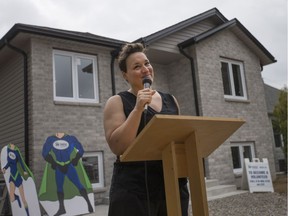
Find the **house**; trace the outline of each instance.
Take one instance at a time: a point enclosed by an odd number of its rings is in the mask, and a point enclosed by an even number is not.
[[[39,186],[42,176],[45,162],[41,155],[42,147],[47,137],[59,131],[75,135],[82,144],[86,152],[83,158],[85,166],[94,188],[96,201],[101,203],[108,194],[115,157],[111,152],[106,142],[102,123],[103,117],[102,113],[105,102],[112,95],[128,88],[117,66],[116,58],[119,47],[127,42],[86,33],[16,23],[0,40],[0,147],[12,143],[16,144],[25,156],[26,162],[36,176],[36,185]],[[264,87],[261,72],[264,66],[276,62],[271,54],[237,19],[227,20],[217,9],[214,8],[205,12],[135,41],[144,43],[148,48],[148,56],[155,71],[155,81],[153,85],[155,89],[172,93],[178,100],[183,115],[242,118],[247,122],[205,160],[206,178],[217,178],[222,183],[235,183],[241,179],[243,164],[243,157],[267,158],[270,164],[272,178],[276,178],[272,143],[274,143],[272,127],[267,114]]]
[[[276,172],[286,172],[287,169],[285,157],[283,150],[283,138],[282,134],[273,127],[273,130],[275,145],[273,145],[275,164]],[[273,118],[274,118],[273,113],[275,107],[278,103],[279,102],[280,90],[266,84],[264,86],[266,100],[268,115],[272,125],[273,126],[272,122]]]

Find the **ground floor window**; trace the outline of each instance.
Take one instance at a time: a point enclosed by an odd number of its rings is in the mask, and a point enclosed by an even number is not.
[[[103,152],[99,152],[101,151],[97,152],[85,152],[82,158],[83,163],[84,167],[92,185],[93,189],[100,188],[104,187],[104,181],[103,162]]]
[[[233,165],[233,169],[235,174],[241,174],[243,170],[244,164],[244,158],[249,158],[251,162],[253,157],[254,159],[255,157],[254,143],[252,142],[243,142],[245,143],[239,142],[241,143],[231,143],[231,150]]]
[[[279,161],[278,159],[279,165],[279,171],[282,172],[286,172],[287,171],[287,167],[285,159],[280,159]]]
[[[282,147],[282,138],[281,134],[277,133],[274,132],[274,135],[275,147],[279,148]]]

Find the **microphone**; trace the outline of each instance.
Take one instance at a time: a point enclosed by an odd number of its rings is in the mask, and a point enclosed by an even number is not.
[[[142,81],[144,88],[150,88],[150,87],[152,83],[152,81],[149,76],[145,76]],[[148,108],[148,104],[145,104],[144,111],[146,112]]]

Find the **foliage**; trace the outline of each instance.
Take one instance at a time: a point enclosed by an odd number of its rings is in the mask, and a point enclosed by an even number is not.
[[[283,138],[283,145],[284,143],[283,150],[285,155],[286,163],[287,165],[287,87],[284,87],[281,91],[279,97],[278,103],[274,108],[273,114],[274,118],[274,123],[273,121],[274,128],[282,134]]]

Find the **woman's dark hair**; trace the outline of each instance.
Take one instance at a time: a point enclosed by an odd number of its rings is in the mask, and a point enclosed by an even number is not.
[[[128,43],[123,46],[119,54],[118,59],[118,64],[121,71],[125,72],[127,71],[127,67],[126,62],[127,58],[132,54],[137,52],[141,52],[145,53],[146,51],[145,47],[140,43]]]

